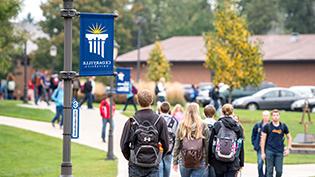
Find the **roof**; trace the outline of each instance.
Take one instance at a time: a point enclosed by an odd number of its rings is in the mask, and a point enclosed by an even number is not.
[[[262,52],[264,55],[264,61],[286,61],[309,60],[315,60],[315,52],[314,48],[315,44],[315,34],[309,34],[307,35],[299,35],[295,36],[289,35],[258,35],[251,37],[251,40],[259,39],[262,43]],[[204,41],[202,36],[175,36],[162,41],[161,40],[161,45],[164,53],[167,59],[172,62],[189,62],[193,61],[200,62],[204,61],[206,57],[206,50],[204,46]],[[117,58],[117,62],[133,62],[137,61],[137,49],[132,51],[121,55]],[[154,44],[150,44],[152,45],[145,46],[140,49],[141,55],[140,60],[145,61],[148,59],[150,51],[154,48]]]

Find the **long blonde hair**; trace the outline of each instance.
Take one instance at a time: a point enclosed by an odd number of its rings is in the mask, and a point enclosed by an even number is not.
[[[184,118],[182,122],[180,123],[179,128],[179,139],[181,140],[186,137],[186,138],[191,139],[196,138],[194,139],[204,138],[203,133],[203,124],[201,118],[199,114],[199,105],[196,103],[189,103],[187,107],[184,114]]]

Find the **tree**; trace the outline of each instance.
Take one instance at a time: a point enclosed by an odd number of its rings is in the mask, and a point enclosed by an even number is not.
[[[205,63],[205,67],[214,71],[213,83],[216,85],[220,83],[224,83],[230,86],[229,102],[231,102],[231,94],[234,89],[244,87],[250,85],[257,86],[262,82],[264,74],[263,71],[262,55],[260,51],[260,44],[249,40],[250,34],[247,28],[246,20],[240,16],[238,12],[235,8],[235,4],[230,0],[225,0],[223,4],[217,7],[215,14],[215,19],[214,24],[215,32],[206,34],[205,37],[205,45],[207,50]]]
[[[288,30],[292,32],[296,32],[304,34],[305,33],[315,33],[315,1],[313,0],[281,0],[281,5],[284,10],[285,18],[285,25]]]
[[[11,67],[12,63],[11,59],[17,52],[16,48],[14,46],[19,43],[19,34],[17,30],[15,30],[12,24],[9,20],[13,17],[15,17],[20,9],[20,1],[18,0],[12,0],[8,1],[5,1],[0,3],[0,75],[2,76],[6,74],[9,70]]]
[[[159,41],[156,41],[154,47],[152,50],[149,55],[149,59],[147,61],[147,75],[149,80],[157,82],[160,78],[164,77],[166,80],[167,82],[170,78],[170,64],[163,53],[162,48]]]

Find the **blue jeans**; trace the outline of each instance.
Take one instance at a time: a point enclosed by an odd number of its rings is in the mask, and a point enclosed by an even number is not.
[[[207,176],[207,169],[208,169],[206,165],[204,164],[202,164],[200,168],[195,169],[189,168],[185,168],[182,164],[178,165],[180,166],[180,171],[181,177],[200,177]]]
[[[93,107],[92,102],[93,104],[93,97],[92,93],[85,93],[85,95],[83,99],[84,100],[81,100],[80,104],[80,108],[82,104],[86,101],[87,101],[87,103],[88,109],[92,109]]]
[[[61,117],[61,121],[59,122],[61,127],[63,124],[63,106],[56,106],[56,113],[54,117],[51,121],[53,123],[55,123],[56,120],[59,119],[60,115]]]
[[[135,166],[137,165],[130,164],[129,167],[129,177],[159,177],[159,169],[158,167],[146,168]]]
[[[161,160],[159,168],[159,176],[162,177],[170,177],[170,173],[172,158],[172,154],[167,154],[169,155],[165,155]]]
[[[259,149],[257,152],[257,159],[258,169],[258,173],[259,177],[265,177],[264,170],[263,172],[264,162],[261,157],[261,152]],[[266,171],[265,172],[266,174]]]
[[[266,161],[267,169],[266,176],[269,177],[273,177],[273,170],[275,166],[276,176],[276,177],[280,177],[282,176],[283,166],[283,153],[277,153],[267,150],[266,153]]]
[[[110,119],[108,119],[102,118],[102,135],[101,136],[104,141],[106,137],[106,127],[107,123],[110,124]]]
[[[215,171],[213,167],[214,166],[208,166],[208,177],[216,177]]]

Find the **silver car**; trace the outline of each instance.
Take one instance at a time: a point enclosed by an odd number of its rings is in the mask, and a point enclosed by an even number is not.
[[[300,99],[303,98],[301,95],[289,89],[285,88],[277,87],[273,87],[275,88],[270,88],[264,89],[250,96],[244,97],[234,100],[232,104],[235,108],[239,108],[252,110],[263,109],[276,109],[287,110],[291,110],[291,104],[295,101]]]

